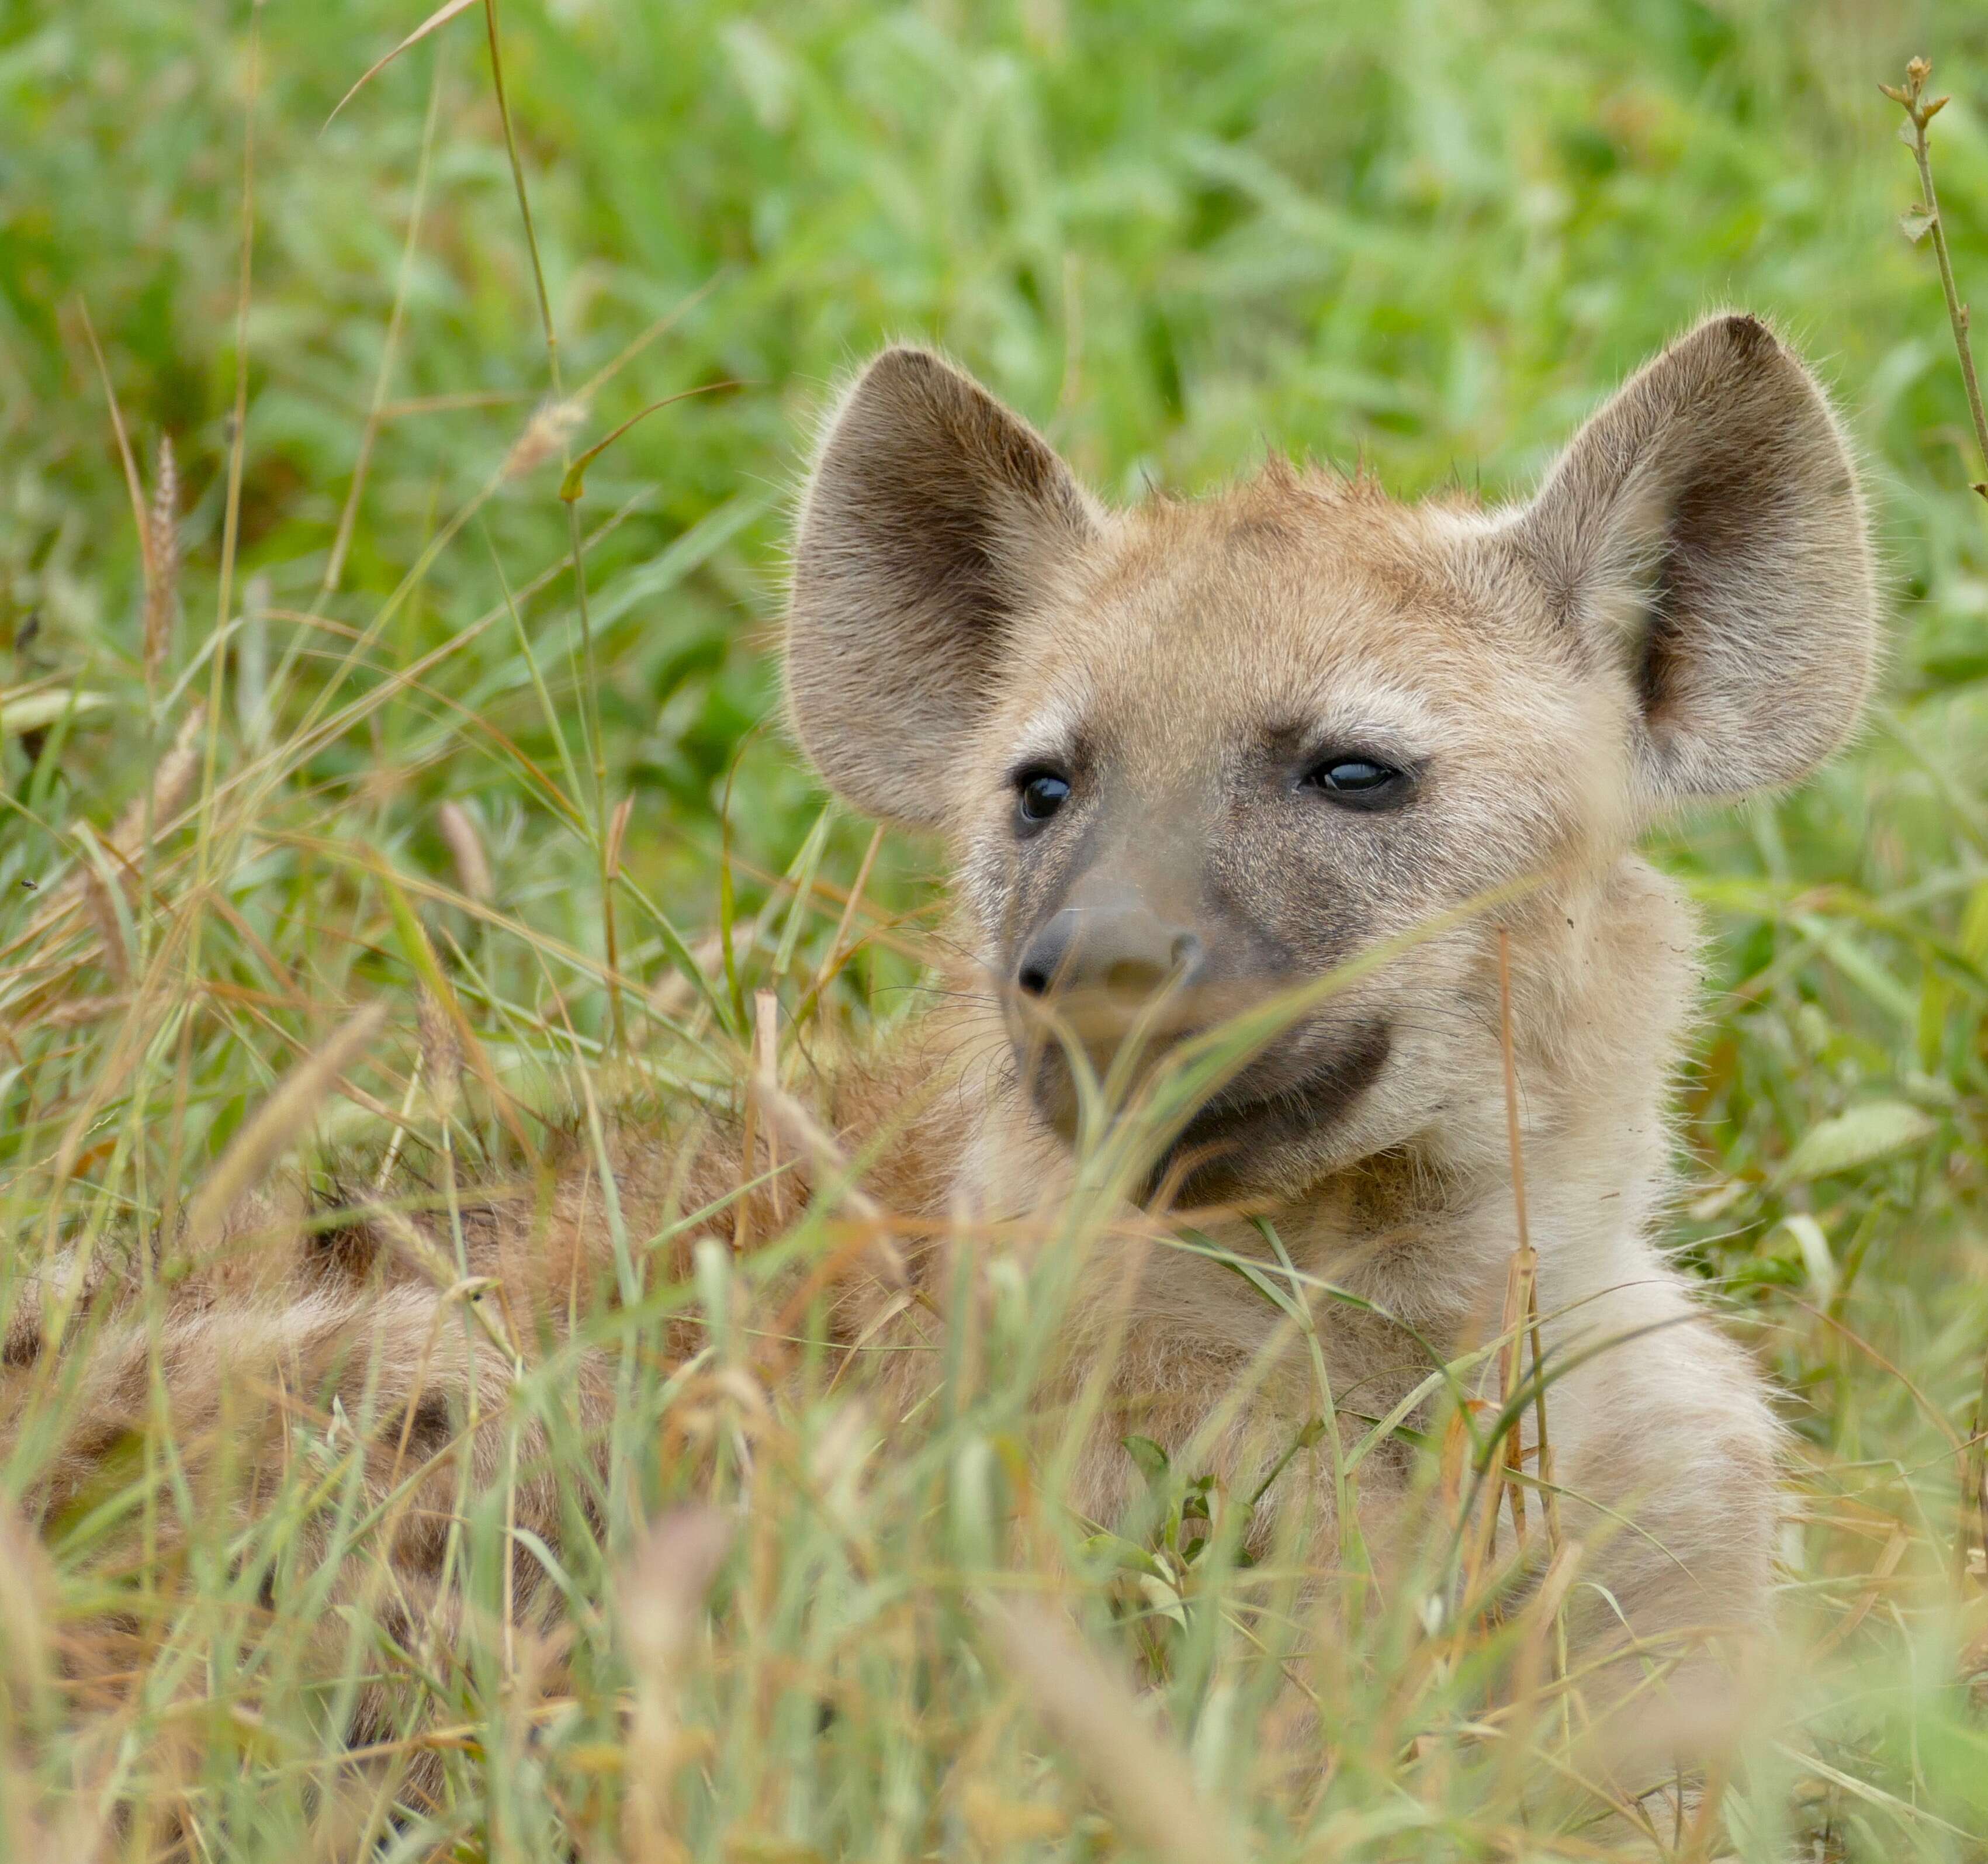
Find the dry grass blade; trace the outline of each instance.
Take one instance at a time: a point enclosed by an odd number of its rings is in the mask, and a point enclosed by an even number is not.
[[[1194,1793],[1185,1758],[1152,1730],[1139,1701],[1127,1683],[1108,1670],[1065,1624],[1032,1604],[989,1601],[982,1607],[1008,1669],[1026,1691],[1032,1707],[1130,1835],[1172,1864],[1214,1864],[1245,1856],[1245,1846]]]
[[[323,1046],[296,1066],[243,1125],[193,1197],[188,1210],[185,1248],[196,1262],[210,1254],[225,1233],[228,1217],[241,1199],[258,1186],[283,1152],[292,1145],[342,1074],[357,1062],[378,1035],[386,1020],[386,1006],[377,1003],[364,1006],[343,1024]]]
[[[139,474],[119,404],[110,378],[107,365],[86,304],[79,300],[78,310],[106,397],[140,544],[144,576],[148,592],[154,573],[150,555],[151,536]]]
[[[133,1000],[129,993],[121,992],[107,995],[74,999],[56,1005],[36,1017],[38,1027],[55,1030],[82,1027],[128,1010]]]
[[[84,825],[77,831],[83,856],[79,871],[85,905],[96,932],[103,964],[120,990],[128,989],[131,983],[130,954],[117,897],[120,887],[103,846]]]
[[[367,69],[340,99],[322,127],[326,127],[367,83],[409,49],[469,8],[482,3],[482,0],[446,0],[445,4]]]
[[[627,419],[574,458],[563,476],[558,495],[562,500],[571,503],[584,496],[585,471],[600,454],[641,421],[657,411],[692,396],[745,387],[749,385],[733,380],[703,384],[655,401]],[[584,401],[578,401],[571,405],[584,408]]]
[[[1958,1551],[1963,1575],[1980,1584],[1988,1584],[1988,1353],[1984,1353],[1980,1390],[1976,1401],[1966,1456],[1962,1464],[1962,1526]]]
[[[713,1507],[693,1507],[675,1510],[656,1522],[623,1570],[615,1590],[634,1685],[634,1703],[628,1739],[628,1791],[624,1808],[625,1839],[635,1864],[647,1864],[686,1856],[672,1832],[671,1790],[673,1777],[685,1756],[674,1703],[703,1603],[730,1544],[733,1528],[729,1517]]]
[[[1536,1366],[1538,1357],[1537,1278],[1537,1257],[1530,1243],[1523,1142],[1512,1011],[1510,935],[1503,927],[1497,934],[1497,970],[1499,994],[1501,1060],[1516,1239],[1510,1263],[1499,1328],[1504,1344],[1497,1357],[1499,1412],[1506,1412],[1520,1382],[1528,1331],[1531,1331]],[[1523,1542],[1526,1530],[1522,1483],[1523,1449],[1518,1421],[1513,1419],[1486,1477],[1483,1511],[1467,1576],[1466,1594],[1472,1593],[1492,1552],[1498,1514],[1509,1494],[1515,1535]],[[1544,1441],[1545,1419],[1542,1389],[1537,1423],[1542,1444]]]
[[[148,825],[154,842],[190,800],[200,764],[195,744],[205,722],[205,709],[197,704],[191,709],[172,744],[155,770],[149,790],[128,805],[108,832],[98,837],[109,858],[124,868],[127,880],[136,873],[145,848]],[[60,918],[90,882],[91,865],[86,860],[79,864],[49,895],[26,927],[22,942],[30,942]]]
[[[891,1236],[891,1218],[881,1206],[851,1179],[850,1163],[835,1142],[798,1101],[780,1087],[769,1070],[756,1069],[752,1077],[752,1103],[763,1119],[812,1162],[817,1176],[816,1193],[828,1186],[840,1186],[835,1195],[854,1218],[871,1232],[871,1248],[886,1280],[894,1287],[906,1288],[909,1280],[903,1257]]]
[[[59,1580],[45,1549],[12,1499],[0,1497],[0,1650],[5,1653],[0,1677],[17,1690],[32,1691],[45,1686],[52,1674],[53,1615],[59,1598]]]

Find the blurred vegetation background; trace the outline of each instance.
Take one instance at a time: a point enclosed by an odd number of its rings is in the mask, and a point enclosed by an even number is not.
[[[1956,1447],[1972,1429],[1988,1309],[1982,1234],[1988,1057],[1988,512],[1930,252],[1900,229],[1919,188],[1880,83],[1924,51],[1953,100],[1934,126],[1940,198],[1965,293],[1988,289],[1988,16],[1958,0],[504,0],[502,69],[557,357],[550,357],[480,8],[453,19],[340,101],[423,17],[418,4],[32,0],[0,10],[0,1152],[11,1223],[33,1215],[82,1106],[92,1144],[66,1152],[63,1198],[156,1211],[158,1180],[127,1176],[149,1145],[211,1152],[342,1003],[411,982],[374,868],[458,887],[441,805],[465,811],[489,859],[496,907],[531,935],[500,949],[445,915],[467,1002],[493,1049],[570,1026],[576,1053],[598,1054],[608,1024],[598,872],[609,811],[631,797],[620,862],[648,910],[627,909],[621,969],[660,989],[679,949],[735,913],[763,915],[735,991],[807,977],[833,916],[786,935],[781,874],[849,882],[870,830],[830,811],[781,736],[774,644],[786,509],[813,421],[844,371],[889,336],[937,340],[1026,412],[1110,496],[1212,485],[1279,448],[1371,466],[1393,490],[1519,496],[1611,384],[1702,310],[1731,303],[1773,316],[1822,370],[1868,465],[1895,606],[1883,705],[1858,751],[1793,799],[1676,826],[1656,851],[1696,882],[1719,930],[1701,1057],[1686,1088],[1682,1236],[1780,1371],[1815,1473],[1814,1542],[1791,1541],[1791,1599],[1850,1611],[1889,1558],[1845,1656],[1889,1626],[1882,1682],[1822,1691],[1810,1732],[1962,1831],[1988,1819],[1988,1750],[1949,1700],[1952,1655],[1908,1663],[1946,1608],[1886,1591],[1952,1563]],[[118,987],[116,962],[36,944],[36,913],[150,779],[194,699],[217,692],[210,780],[253,795],[196,857],[219,898],[198,958],[210,986],[173,1071],[106,1077],[114,1031],[50,1005]],[[164,658],[147,675],[141,550],[106,383],[150,499],[162,438],[177,461],[178,611]],[[860,1022],[914,1001],[916,950],[874,939],[836,983],[840,1013]],[[889,838],[868,891],[908,927],[930,919],[938,850]],[[563,460],[669,397],[591,464],[576,509],[587,545],[585,628],[573,582]],[[1838,1832],[1865,1818],[1939,1856],[1980,1855],[1841,1794]]]

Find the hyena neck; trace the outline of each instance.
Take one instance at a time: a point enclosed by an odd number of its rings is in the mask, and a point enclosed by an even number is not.
[[[1527,1240],[1538,1250],[1543,1287],[1570,1307],[1658,1272],[1656,1235],[1674,1181],[1672,1089],[1699,985],[1699,935],[1695,914],[1677,884],[1630,854],[1572,905],[1562,895],[1543,899],[1519,948],[1513,1014]],[[1478,1324],[1501,1298],[1519,1229],[1502,1062],[1495,1052],[1459,1063],[1459,1091],[1447,1118],[1408,1142],[1332,1175],[1276,1215],[1320,1271],[1433,1333]]]

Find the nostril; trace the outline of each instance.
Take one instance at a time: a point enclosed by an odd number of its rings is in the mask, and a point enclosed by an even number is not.
[[[1173,939],[1171,951],[1172,969],[1175,975],[1188,979],[1199,966],[1204,949],[1202,939],[1192,932],[1182,932]]]
[[[1037,996],[1046,994],[1051,979],[1047,969],[1035,961],[1024,962],[1017,976],[1017,986],[1026,993]]]

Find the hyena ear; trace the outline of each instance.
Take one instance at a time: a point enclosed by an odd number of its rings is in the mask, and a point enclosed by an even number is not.
[[[1738,794],[1798,779],[1841,744],[1856,725],[1871,678],[1876,634],[1874,571],[1863,503],[1851,458],[1824,394],[1807,370],[1760,320],[1724,315],[1708,320],[1645,367],[1581,429],[1514,529],[1515,541],[1589,651],[1617,665],[1629,679],[1641,718],[1634,754],[1646,806]]]
[[[786,644],[790,717],[803,746],[830,785],[867,813],[902,822],[933,824],[942,817],[958,743],[988,702],[1005,632],[1013,617],[1053,585],[1100,530],[1101,515],[1050,446],[1032,427],[935,354],[898,347],[872,361],[829,421],[804,499],[796,545]]]

